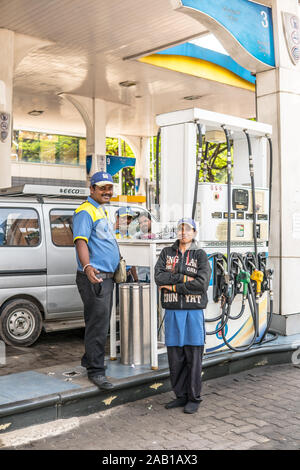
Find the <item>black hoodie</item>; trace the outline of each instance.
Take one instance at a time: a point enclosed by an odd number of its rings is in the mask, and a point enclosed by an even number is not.
[[[179,249],[179,239],[170,247],[163,248],[155,267],[155,281],[158,286],[167,285],[175,285],[174,291],[163,289],[161,297],[162,307],[166,309],[176,310],[205,309],[207,305],[207,291],[211,275],[211,269],[206,252],[198,247],[194,240],[189,249],[182,255]],[[187,277],[194,277],[193,281],[187,281]]]

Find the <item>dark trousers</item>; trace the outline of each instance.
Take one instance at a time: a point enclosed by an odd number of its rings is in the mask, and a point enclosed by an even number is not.
[[[201,392],[202,380],[201,376],[202,370],[202,359],[204,348],[204,346],[184,346],[182,347],[173,346],[167,347],[171,384],[174,392],[177,398],[185,398],[189,401],[199,402],[202,401],[201,396]]]
[[[104,364],[105,352],[105,348],[109,327],[112,304],[113,283],[113,279],[106,279],[102,282],[98,284],[92,284],[88,279],[86,275],[77,271],[76,282],[82,300],[84,305],[85,335],[84,340],[85,348],[85,352],[81,362],[87,369],[88,376],[91,377],[97,375],[105,375],[105,368]]]

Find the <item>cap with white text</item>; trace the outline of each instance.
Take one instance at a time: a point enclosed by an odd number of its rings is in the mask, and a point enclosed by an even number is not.
[[[96,172],[91,178],[90,183],[91,186],[95,185],[100,186],[104,186],[108,184],[112,184],[113,186],[113,180],[112,175],[106,172],[104,172],[98,171],[100,172]]]

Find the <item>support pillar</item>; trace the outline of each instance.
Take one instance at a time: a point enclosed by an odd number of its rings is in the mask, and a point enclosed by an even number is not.
[[[150,137],[141,137],[140,142],[140,153],[139,158],[136,158],[135,178],[139,181],[139,186],[136,195],[141,195],[145,196],[147,189],[147,183],[150,179]]]
[[[104,100],[62,93],[59,96],[66,99],[74,105],[84,121],[86,128],[87,162],[87,185],[88,187],[90,178],[96,171],[106,171],[106,124],[107,112],[106,103]],[[90,165],[89,164],[89,159],[91,160]]]
[[[134,154],[136,159],[135,174],[135,179],[139,181],[138,190],[136,191],[136,195],[146,195],[146,189],[147,183],[150,178],[150,137],[143,137],[127,136],[123,136],[124,140],[128,142]]]
[[[13,123],[12,115],[13,111],[12,107],[13,97],[13,81],[14,71],[23,58],[32,50],[50,45],[52,42],[42,40],[29,36],[21,34],[5,29],[0,29],[0,44],[2,52],[0,66],[0,133],[1,131],[1,123],[4,128],[2,128],[8,135],[4,138],[0,139],[0,187],[11,187],[11,161],[12,121]],[[3,113],[8,115],[7,128],[1,117]]]
[[[272,204],[269,257],[275,271],[274,287],[275,311],[276,315],[272,327],[282,334],[291,334],[300,333],[300,302],[298,285],[300,262],[300,163],[299,115],[300,105],[300,64],[296,65],[292,62],[286,42],[283,20],[283,12],[289,12],[299,18],[298,0],[274,0],[272,4],[276,61],[276,68],[271,70],[257,73],[257,120],[273,125],[273,181]],[[298,38],[294,34],[293,39],[300,42],[300,32],[298,28]]]
[[[0,187],[7,187],[11,186],[11,139],[12,107],[13,85],[14,61],[14,32],[0,28],[0,42],[2,53],[2,59],[0,63],[0,113],[7,113],[9,117],[7,133],[7,137],[0,141]]]

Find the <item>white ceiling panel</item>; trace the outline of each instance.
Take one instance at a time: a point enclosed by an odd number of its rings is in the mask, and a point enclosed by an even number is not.
[[[60,44],[80,47],[91,53],[103,52],[112,53],[120,58],[146,50],[156,48],[191,35],[199,34],[205,30],[199,23],[183,14],[179,14],[173,10],[169,0],[37,0],[0,0],[0,27],[10,29],[17,32],[56,42]]]
[[[254,93],[141,63],[135,60],[123,60],[130,56],[138,56],[146,51],[153,51],[206,33],[204,27],[194,19],[173,10],[171,0],[0,0],[0,27],[45,40],[50,40],[53,44],[30,52],[19,64],[15,72],[14,83],[14,127],[35,128],[80,134],[85,132],[83,122],[77,111],[60,97],[58,93],[68,93],[104,99],[109,102],[108,123],[107,131],[109,135],[127,134],[136,135],[153,135],[156,131],[155,114],[196,106],[249,118],[254,115]],[[119,83],[126,80],[136,81],[137,85],[128,89],[120,87]],[[201,95],[201,99],[195,102],[184,101],[183,97],[192,94]],[[27,113],[34,109],[44,110],[42,115],[34,118]]]

